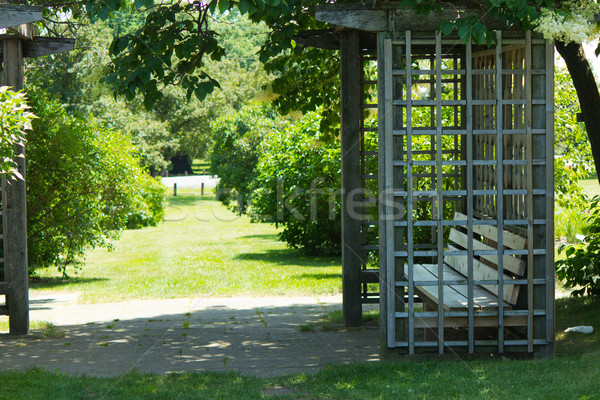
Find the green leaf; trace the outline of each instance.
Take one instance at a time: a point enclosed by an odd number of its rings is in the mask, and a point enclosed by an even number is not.
[[[467,25],[463,25],[465,26],[460,27],[458,31],[458,34],[460,38],[463,43],[467,43],[469,41],[471,34],[471,26]]]
[[[449,35],[453,30],[456,24],[452,21],[444,20],[439,22],[439,29],[443,35]]]

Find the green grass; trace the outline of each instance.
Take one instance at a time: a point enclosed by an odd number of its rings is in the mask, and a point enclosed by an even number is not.
[[[586,179],[578,181],[578,185],[582,187],[587,193],[590,197],[600,195],[600,185],[597,179],[595,178],[589,178],[591,179]]]
[[[36,369],[25,372],[0,372],[0,399],[120,399],[273,399],[277,398],[296,399],[434,399],[600,399],[600,330],[600,301],[591,302],[586,299],[561,299],[556,302],[557,324],[557,353],[555,358],[539,360],[514,360],[499,358],[472,360],[383,363],[362,363],[347,365],[330,366],[313,375],[299,374],[273,378],[256,378],[233,373],[190,373],[161,376],[140,374],[135,371],[120,377],[108,378],[95,378],[84,376],[69,376],[56,372],[51,373]],[[561,333],[566,328],[574,325],[593,325],[596,329],[592,335]],[[338,317],[331,315],[332,322]]]
[[[207,175],[211,174],[210,173],[210,163],[208,160],[200,159],[195,159],[192,163],[192,170],[195,175],[202,175],[203,171]]]
[[[30,322],[30,327],[31,333],[34,337],[41,338],[60,338],[65,337],[66,333],[52,323],[47,321],[39,321],[35,320]],[[0,322],[0,333],[9,333],[9,324],[8,317],[1,317]]]
[[[295,250],[287,248],[277,237],[278,231],[270,224],[251,223],[249,219],[233,214],[210,196],[200,196],[183,190],[176,198],[171,196],[166,221],[159,226],[123,232],[120,240],[114,243],[114,250],[98,249],[89,252],[84,267],[76,274],[71,270],[72,279],[64,280],[54,268],[40,270],[30,284],[32,294],[49,291],[79,292],[81,302],[105,302],[135,299],[247,295],[256,296],[279,295],[313,295],[341,293],[341,263],[339,258],[306,256]]]

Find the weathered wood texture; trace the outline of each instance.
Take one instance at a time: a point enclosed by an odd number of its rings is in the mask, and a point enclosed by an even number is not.
[[[526,33],[497,33],[498,46],[490,49],[462,43],[433,34],[406,32],[381,32],[380,73],[380,139],[385,147],[380,153],[380,197],[383,208],[380,212],[381,271],[386,280],[385,300],[381,304],[381,313],[385,314],[383,343],[409,354],[426,351],[444,353],[450,346],[458,351],[489,352],[492,345],[498,353],[520,351],[550,355],[553,348],[553,296],[552,211],[552,97],[549,89],[552,79],[552,44]],[[486,341],[478,340],[480,327],[493,327]],[[430,307],[426,308],[413,300],[414,293]],[[447,328],[465,328],[447,337]],[[423,336],[415,330],[425,326],[430,330]],[[407,302],[395,301],[405,293],[409,293]]]
[[[75,39],[69,38],[50,38],[35,36],[32,41],[23,41],[23,56],[26,58],[35,58],[48,55],[72,51],[75,46]]]
[[[358,206],[361,186],[360,177],[360,122],[359,117],[361,113],[360,94],[360,85],[361,71],[359,47],[359,36],[357,31],[344,31],[340,37],[341,73],[341,176],[342,188],[342,256],[343,314],[345,326],[359,326],[362,322],[361,283],[360,273],[361,267],[361,221]]]
[[[0,28],[6,28],[38,21],[42,19],[42,7],[36,7],[13,4],[0,4]]]
[[[373,7],[365,3],[358,4],[327,4],[315,6],[315,18],[320,21],[347,28],[373,32],[410,30],[416,32],[432,32],[438,29],[439,20],[454,20],[459,11],[463,17],[473,16],[486,25],[490,29],[507,29],[506,24],[490,17],[488,10],[465,5],[461,6],[454,3],[447,3],[447,7],[442,4],[443,10],[441,14],[433,13],[427,16],[419,15],[410,9],[400,9],[397,2],[385,9]]]
[[[28,278],[27,251],[26,202],[26,189],[25,180],[15,180],[10,182],[3,182],[4,194],[2,201],[4,220],[3,232],[4,238],[4,265],[11,288],[10,293],[6,296],[9,315],[9,330],[11,334],[20,335],[27,334],[29,329]],[[23,87],[23,59],[21,39],[6,39],[1,41],[3,58],[2,73],[2,84],[10,86],[20,91]],[[25,178],[25,157],[16,159],[19,173]],[[17,146],[18,153],[24,154],[24,143]]]

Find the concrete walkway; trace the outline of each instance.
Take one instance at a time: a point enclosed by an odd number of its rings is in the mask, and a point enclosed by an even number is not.
[[[379,332],[374,328],[355,330],[300,332],[300,325],[317,321],[327,312],[341,307],[341,297],[250,297],[156,300],[106,304],[77,304],[77,295],[50,295],[31,299],[31,321],[52,321],[58,328],[59,334],[47,338],[35,333],[23,338],[13,338],[0,334],[0,370],[39,368],[71,374],[83,374],[95,376],[108,376],[119,375],[135,369],[143,373],[165,374],[171,372],[200,371],[238,371],[246,375],[263,376],[316,372],[325,365],[378,360]]]

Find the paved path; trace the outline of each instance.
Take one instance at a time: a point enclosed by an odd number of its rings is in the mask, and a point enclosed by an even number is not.
[[[98,376],[120,375],[132,369],[145,373],[163,373],[191,371],[224,371],[235,370],[247,375],[262,376],[316,372],[325,365],[378,360],[379,332],[373,328],[360,330],[300,332],[300,325],[317,320],[327,312],[341,307],[341,296],[316,298],[308,297],[221,298],[136,301],[107,304],[76,304],[77,295],[49,295],[32,299],[31,320],[53,322],[65,336],[45,338],[36,333],[23,338],[12,338],[5,335],[0,336],[0,370],[26,369],[36,366],[52,371],[59,370],[64,373]]]

